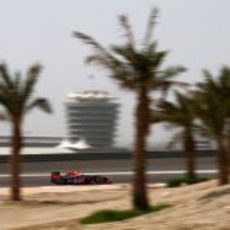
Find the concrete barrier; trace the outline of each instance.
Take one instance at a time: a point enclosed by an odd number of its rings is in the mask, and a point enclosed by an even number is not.
[[[46,153],[39,154],[39,152],[36,154],[23,154],[22,153],[21,158],[23,162],[28,162],[49,161],[61,161],[82,160],[93,160],[114,159],[128,159],[132,158],[132,152],[106,152],[100,153],[101,152],[94,153],[96,152],[89,153],[91,152],[83,153],[64,153],[66,152],[60,153],[50,153],[44,154]],[[186,153],[182,151],[152,151],[146,153],[146,157],[151,159],[156,158],[184,158],[186,157]],[[212,157],[216,156],[217,152],[216,150],[199,150],[201,151],[196,151],[196,156],[199,157]],[[0,163],[5,163],[9,162],[10,158],[10,154],[6,154],[4,155],[0,155]]]

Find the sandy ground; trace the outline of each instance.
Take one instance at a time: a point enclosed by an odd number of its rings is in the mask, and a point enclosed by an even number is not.
[[[38,189],[33,188],[23,189],[24,198],[23,202],[14,203],[7,200],[8,194],[8,190],[0,189],[1,202],[0,203],[0,230],[71,230],[154,230],[226,230],[230,230],[230,185],[221,187],[217,187],[216,182],[212,181],[196,185],[186,186],[179,188],[156,188],[153,186],[149,187],[149,196],[151,204],[164,203],[171,204],[172,207],[161,211],[157,213],[152,213],[123,221],[103,224],[99,224],[83,226],[78,221],[78,219],[98,210],[107,209],[126,209],[131,208],[130,199],[130,187],[113,185],[109,186],[89,186],[73,187],[69,186],[65,187],[45,187]]]

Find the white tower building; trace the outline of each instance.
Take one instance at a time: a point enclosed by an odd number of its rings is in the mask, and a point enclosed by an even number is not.
[[[71,146],[77,149],[96,148],[112,148],[114,144],[114,140],[117,123],[119,104],[115,101],[115,97],[109,93],[104,91],[85,91],[81,93],[69,93],[67,96],[67,100],[65,104],[66,108],[67,120],[67,129],[68,141],[70,142]]]

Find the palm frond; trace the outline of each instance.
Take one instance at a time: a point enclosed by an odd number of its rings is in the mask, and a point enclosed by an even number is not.
[[[211,127],[206,125],[206,124],[202,122],[201,124],[196,124],[195,123],[194,128],[199,130],[199,131],[202,135],[200,136],[207,137],[208,137],[212,139],[215,139],[215,135]]]
[[[14,110],[11,102],[12,100],[12,96],[7,93],[9,92],[2,92],[4,93],[0,93],[0,103],[6,110],[9,114],[12,114]]]
[[[201,82],[197,83],[197,85],[200,89],[205,90],[210,89],[214,91],[217,91],[217,85],[215,81],[214,76],[207,70],[203,70],[203,75],[205,79],[204,82]]]
[[[158,8],[153,8],[150,13],[150,15],[148,19],[146,31],[143,41],[144,47],[149,46],[149,44],[151,41],[153,34],[153,30],[156,23],[156,19],[158,18],[158,14],[159,12]]]
[[[204,76],[206,81],[209,82],[209,80],[213,81],[214,77],[213,76],[210,71],[209,71],[206,69],[204,69],[203,72],[203,76]],[[213,83],[214,83],[215,82],[213,82]]]
[[[194,121],[196,117],[194,105],[194,100],[179,92],[175,92],[175,98],[176,102],[172,102],[164,100],[161,100],[157,105],[156,103],[156,108],[152,110],[151,117],[151,122],[155,123],[160,122],[164,122],[168,129],[176,129],[180,128],[183,132],[190,132],[190,131],[194,125]]]
[[[85,63],[88,64],[93,64],[93,65],[102,67],[109,70],[114,66],[112,62],[106,57],[101,54],[92,54],[94,55],[90,55],[85,58]]]
[[[180,81],[176,81],[171,78],[177,77],[180,74],[186,71],[186,70],[187,69],[182,66],[177,66],[173,67],[169,67],[164,70],[160,71],[156,74],[157,77],[148,83],[150,88],[153,87],[157,90],[160,90],[162,94],[162,97],[165,98],[167,97],[169,89],[173,88],[171,87],[176,87],[185,88],[190,86],[191,84],[184,82]]]
[[[229,98],[230,96],[230,68],[226,66],[223,66],[220,71],[219,80],[219,88],[222,92],[224,95],[225,96]]]
[[[9,87],[13,87],[13,83],[11,79],[10,74],[6,65],[7,64],[1,63],[0,66],[0,82],[3,82],[1,83]]]
[[[21,92],[21,83],[22,85],[21,78],[21,73],[20,72],[16,72],[15,74],[14,85],[15,92],[18,96],[18,98]]]
[[[107,48],[105,48],[92,37],[84,33],[79,32],[75,32],[74,31],[73,36],[79,39],[86,44],[87,44],[93,47],[99,54],[104,54],[102,55],[108,58],[112,58],[111,57],[110,53],[105,49]]]
[[[154,124],[158,123],[165,122],[166,118],[167,115],[163,112],[159,110],[158,111],[156,110],[152,110],[150,113],[150,122]]]
[[[168,51],[157,51],[152,57],[151,63],[152,61],[152,66],[154,69],[155,70],[159,69],[164,61],[168,54]]]
[[[157,43],[155,40],[151,40],[152,36],[152,32],[158,13],[158,9],[153,9],[150,15],[145,36],[145,39],[148,44],[140,49],[134,46],[134,36],[127,17],[123,15],[119,17],[119,22],[125,32],[125,36],[129,40],[123,45],[112,45],[107,49],[91,36],[81,32],[74,32],[74,37],[78,38],[84,43],[90,46],[94,49],[94,52],[86,58],[86,63],[94,64],[104,68],[109,72],[109,76],[118,81],[119,85],[123,88],[135,90],[144,85],[144,86],[148,92],[155,91],[161,91],[159,90],[167,91],[172,84],[170,82],[171,78],[176,76],[176,75],[185,71],[185,68],[180,66],[168,68],[164,71],[161,71],[161,66],[169,52],[165,50],[161,51],[157,51]]]
[[[112,44],[111,49],[116,56],[124,62],[131,63],[131,64],[135,64],[136,56],[138,55],[136,51],[130,47],[126,45],[124,46],[113,45]]]
[[[131,25],[129,23],[128,17],[124,15],[119,15],[121,16],[118,16],[119,21],[121,26],[124,31],[124,35],[127,39],[127,45],[132,48],[134,49],[135,47],[135,40],[132,30]]]
[[[226,118],[230,116],[230,104],[229,100],[230,96],[230,70],[227,66],[223,66],[220,70],[217,77],[213,76],[208,70],[203,70],[204,80],[198,83],[197,86],[200,95],[198,96],[199,104],[197,107],[198,114],[204,125],[208,131],[205,133],[209,133],[210,137],[214,137],[222,134],[224,127]]]
[[[163,81],[163,79],[165,80],[170,79],[174,77],[178,76],[178,74],[180,74],[186,71],[186,68],[183,66],[175,66],[171,67],[168,67],[162,71],[160,71],[159,76]]]
[[[48,113],[52,113],[52,108],[50,102],[45,98],[36,98],[38,99],[34,99],[30,104],[29,103],[25,109],[25,112],[29,112],[36,108],[38,108],[44,112]]]
[[[41,69],[42,68],[41,65],[37,64],[30,67],[27,72],[25,82],[24,80],[23,87],[24,85],[22,92],[22,104],[24,104],[25,105],[27,101],[28,101],[34,90],[35,84],[37,83]]]
[[[182,130],[178,130],[180,131],[175,132],[172,137],[170,141],[167,143],[166,147],[167,149],[171,149],[177,145],[177,144],[182,143],[184,138],[184,134]]]
[[[176,87],[185,88],[190,86],[190,84],[188,83],[177,81],[173,81],[167,80],[169,81],[162,81],[156,82],[155,87],[160,89],[162,94],[164,98],[167,96],[169,90],[173,88],[174,87]]]
[[[90,45],[95,49],[95,53],[91,55],[88,55],[85,60],[86,63],[98,65],[103,67],[112,72],[114,70],[112,69],[122,68],[120,67],[124,64],[121,62],[112,54],[105,48],[101,45],[94,39],[92,37],[80,32],[76,32],[75,31],[74,36],[78,38],[85,43]]]

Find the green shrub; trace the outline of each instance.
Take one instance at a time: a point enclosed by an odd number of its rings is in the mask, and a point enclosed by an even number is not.
[[[196,177],[187,177],[175,178],[171,179],[166,182],[167,187],[178,187],[184,184],[188,185],[193,184],[194,184],[206,181],[208,180],[207,178],[195,176]]]
[[[160,204],[150,208],[149,210],[141,210],[137,209],[127,210],[106,210],[98,211],[84,218],[80,219],[80,222],[84,224],[93,224],[107,222],[121,221],[122,220],[135,217],[141,215],[152,212],[160,211],[161,210],[170,207],[170,205],[164,204]]]
[[[187,177],[185,181],[187,184],[191,184],[200,183],[208,180],[208,178],[200,177]]]
[[[181,186],[181,185],[183,182],[183,178],[175,178],[167,180],[166,184],[168,188],[169,187],[177,187]]]

